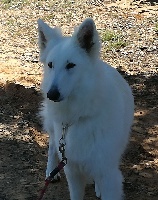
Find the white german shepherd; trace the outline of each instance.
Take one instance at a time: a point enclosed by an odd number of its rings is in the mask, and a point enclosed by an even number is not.
[[[122,184],[123,178],[119,166],[120,160],[123,153],[128,142],[130,129],[133,120],[134,110],[134,102],[132,93],[128,84],[118,72],[112,67],[100,60],[100,43],[98,34],[93,20],[88,18],[76,29],[71,37],[63,37],[59,28],[51,28],[40,19],[38,21],[40,55],[40,59],[44,66],[44,73],[42,87],[44,99],[42,110],[42,114],[44,122],[44,127],[49,134],[49,148],[46,175],[48,177],[50,172],[58,165],[58,156],[61,160],[61,155],[58,150],[59,148],[59,141],[62,136],[62,130],[63,126],[67,125],[67,130],[65,134],[65,152],[68,162],[64,169],[67,179],[69,187],[71,200],[83,200],[85,185],[92,179],[95,183],[96,196],[104,200],[123,200],[123,191]]]

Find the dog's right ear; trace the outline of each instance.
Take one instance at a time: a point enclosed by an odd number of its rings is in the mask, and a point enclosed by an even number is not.
[[[57,28],[51,28],[45,23],[40,19],[38,19],[38,33],[39,35],[38,42],[41,54],[42,54],[45,49],[46,48],[49,41],[52,41],[53,45],[59,41],[60,38],[61,40],[62,35],[60,30]]]

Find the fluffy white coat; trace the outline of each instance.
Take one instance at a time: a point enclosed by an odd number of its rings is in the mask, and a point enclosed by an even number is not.
[[[65,168],[64,168],[69,187],[71,200],[83,200],[85,185],[92,179],[95,183],[95,187],[96,195],[103,200],[123,200],[123,194],[122,184],[123,178],[119,168],[120,159],[128,142],[131,124],[132,124],[134,111],[134,104],[132,92],[128,84],[117,71],[117,70],[105,63],[99,58],[100,44],[98,34],[94,23],[92,19],[86,19],[75,31],[72,37],[63,37],[59,29],[55,28],[51,28],[41,20],[38,21],[40,56],[41,61],[44,65],[44,72],[42,85],[42,89],[44,100],[41,114],[43,117],[44,127],[49,134],[49,147],[47,168],[46,173],[46,177],[58,165],[58,156],[61,160],[61,155],[58,150],[59,146],[59,141],[62,134],[62,124],[68,124],[69,126],[66,135],[66,155],[68,162]]]

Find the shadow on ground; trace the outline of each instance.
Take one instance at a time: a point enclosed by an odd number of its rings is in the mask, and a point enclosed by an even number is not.
[[[0,121],[1,125],[0,136],[1,145],[0,146],[1,155],[0,182],[0,199],[5,200],[29,200],[36,199],[40,188],[42,187],[45,174],[45,170],[47,158],[47,136],[42,134],[41,124],[37,114],[40,103],[42,100],[41,94],[34,88],[27,88],[23,86],[12,82],[0,87],[0,102],[1,106]],[[136,112],[131,141],[123,158],[123,161],[121,167],[125,176],[125,182],[124,186],[127,200],[135,199],[144,200],[156,200],[158,194],[156,181],[158,180],[157,165],[154,165],[154,160],[156,157],[156,138],[157,136],[155,126],[157,123],[157,118],[156,114],[157,110],[158,89],[157,86],[158,78],[156,75],[152,75],[147,78],[143,75],[129,76],[119,69],[117,70],[126,78],[132,87],[135,96]],[[45,199],[69,199],[69,195],[66,181],[63,172],[62,174],[63,178],[61,182],[52,184],[48,190]],[[94,188],[88,185],[85,200],[92,199],[96,199],[94,193]]]

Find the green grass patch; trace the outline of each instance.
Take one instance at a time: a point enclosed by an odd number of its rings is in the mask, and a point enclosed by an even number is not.
[[[1,0],[1,1],[3,8],[6,8],[7,9],[12,7],[13,8],[17,7],[15,8],[21,8],[25,5],[29,5],[30,1],[28,0]]]
[[[114,50],[122,48],[126,46],[127,46],[127,42],[125,41],[124,40],[122,35],[120,34],[114,33],[116,32],[109,30],[104,31],[101,35],[101,39],[104,44],[105,44],[105,47],[106,51],[110,51],[114,49],[116,49]]]
[[[107,30],[104,32],[103,33],[101,38],[103,42],[111,41],[116,39],[117,36],[113,31]]]
[[[155,26],[154,30],[157,34],[158,32],[158,23],[156,23]]]
[[[9,8],[22,8],[27,5],[31,5],[29,4],[33,3],[37,5],[42,6],[43,4],[47,4],[47,6],[51,7],[56,6],[62,3],[63,8],[66,8],[71,6],[72,4],[73,6],[73,1],[69,0],[61,1],[61,2],[54,0],[51,1],[47,0],[32,0],[34,1],[30,0],[1,0],[1,3],[3,7],[4,8],[8,9]]]

